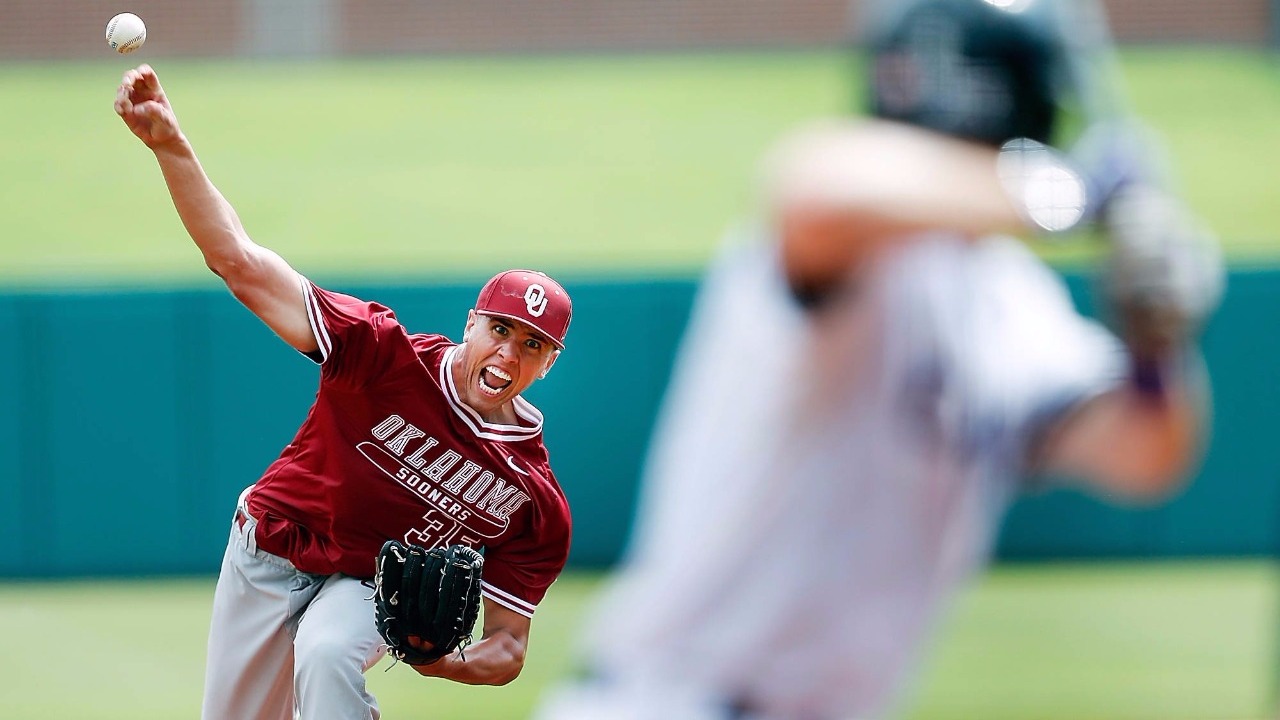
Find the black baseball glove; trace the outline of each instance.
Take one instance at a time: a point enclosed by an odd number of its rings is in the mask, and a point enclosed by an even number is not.
[[[470,644],[481,601],[480,580],[484,558],[473,548],[461,545],[430,549],[391,540],[385,543],[378,555],[373,600],[377,627],[394,657],[412,665],[428,664]],[[432,645],[429,651],[420,650],[407,642],[410,635]]]

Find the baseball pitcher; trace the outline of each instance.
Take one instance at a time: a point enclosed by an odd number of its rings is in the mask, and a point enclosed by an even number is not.
[[[154,71],[147,65],[125,72],[114,107],[129,129],[155,154],[179,216],[208,266],[243,304],[285,341],[320,367],[316,400],[293,440],[238,500],[213,603],[203,710],[206,719],[287,718],[379,718],[379,710],[362,674],[389,650],[421,674],[471,684],[505,684],[522,670],[534,611],[567,560],[571,517],[542,440],[543,416],[520,394],[549,371],[563,348],[573,309],[566,290],[545,274],[527,270],[504,271],[486,282],[467,317],[461,344],[439,334],[411,334],[387,307],[319,287],[289,266],[279,255],[251,241],[235,212],[205,174]],[[479,641],[469,642],[482,603],[485,615]]]

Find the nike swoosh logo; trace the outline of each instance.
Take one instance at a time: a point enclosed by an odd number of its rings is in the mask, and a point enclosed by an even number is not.
[[[514,460],[512,456],[507,456],[506,461],[511,468],[517,472],[527,476],[529,476],[529,473],[516,466],[513,460]]]

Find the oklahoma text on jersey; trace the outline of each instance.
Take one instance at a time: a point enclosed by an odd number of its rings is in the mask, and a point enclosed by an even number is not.
[[[516,486],[470,460],[465,460],[457,450],[441,446],[439,441],[397,415],[391,415],[372,429],[372,434],[382,445],[362,441],[357,447],[368,460],[407,490],[428,502],[437,513],[427,514],[430,526],[406,532],[406,541],[431,546],[459,543],[474,544],[496,536],[506,529],[511,514],[531,498]]]

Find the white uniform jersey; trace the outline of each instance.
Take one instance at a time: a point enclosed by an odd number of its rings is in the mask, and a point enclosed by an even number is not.
[[[993,238],[974,244],[947,237],[926,237],[884,260],[858,287],[818,310],[803,310],[787,291],[772,243],[734,247],[715,264],[700,292],[649,457],[643,501],[628,563],[609,588],[588,641],[588,662],[634,699],[628,712],[594,711],[586,716],[639,718],[724,717],[713,708],[737,701],[755,709],[749,716],[790,719],[881,717],[889,712],[942,604],[986,560],[1000,519],[1027,468],[1028,454],[1038,433],[1073,405],[1118,383],[1125,363],[1116,338],[1076,313],[1062,280],[1014,239]],[[671,705],[696,694],[711,712],[705,715]]]

